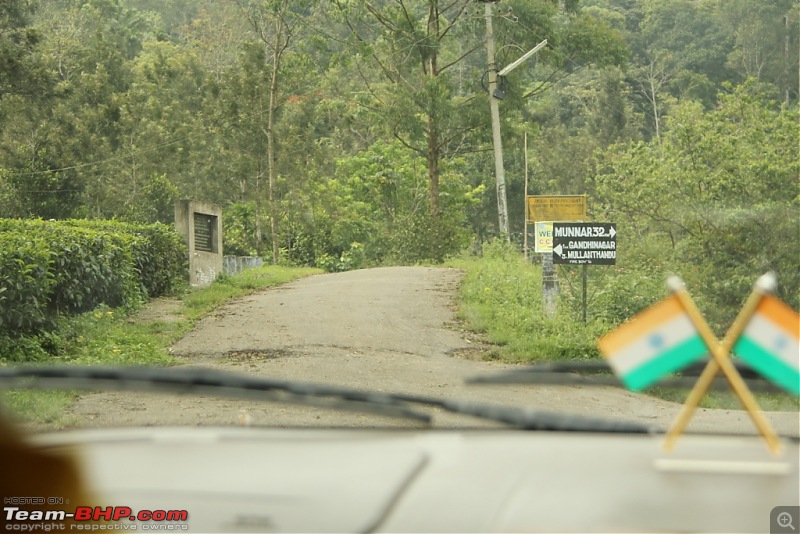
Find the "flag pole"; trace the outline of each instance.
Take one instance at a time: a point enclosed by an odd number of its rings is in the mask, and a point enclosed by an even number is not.
[[[666,436],[664,447],[667,451],[672,449],[678,436],[684,431],[692,415],[710,386],[716,374],[721,370],[773,453],[777,454],[780,449],[780,442],[768,421],[763,415],[755,399],[729,358],[731,348],[743,330],[764,295],[774,290],[776,277],[771,273],[767,273],[756,282],[754,288],[722,342],[718,341],[686,290],[681,279],[677,277],[671,277],[667,284],[679,300],[707,346],[712,357],[689,395],[678,416]]]

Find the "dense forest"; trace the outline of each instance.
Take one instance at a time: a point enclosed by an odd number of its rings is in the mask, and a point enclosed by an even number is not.
[[[4,0],[0,5],[0,217],[111,218],[134,222],[172,222],[174,200],[189,198],[219,203],[224,209],[226,251],[333,270],[369,265],[439,260],[499,236],[488,88],[486,3],[470,0]],[[621,246],[617,269],[592,272],[604,283],[594,299],[613,318],[624,317],[661,287],[664,272],[677,271],[705,291],[707,305],[723,307],[718,321],[728,318],[756,276],[769,269],[778,271],[782,296],[797,308],[800,192],[798,153],[800,6],[792,0],[502,0],[490,5],[496,64],[505,67],[546,38],[548,45],[502,79],[500,109],[511,241],[522,242],[526,170],[529,194],[588,194],[591,218],[619,223]]]

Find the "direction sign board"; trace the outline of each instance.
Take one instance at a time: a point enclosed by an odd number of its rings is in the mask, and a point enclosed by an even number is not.
[[[560,196],[526,196],[526,204],[527,208],[526,212],[528,223],[543,221],[582,221],[586,220],[586,195],[562,195]]]
[[[587,264],[596,265],[614,265],[616,261],[616,223],[564,223],[554,222],[553,227],[553,263],[579,265]]]

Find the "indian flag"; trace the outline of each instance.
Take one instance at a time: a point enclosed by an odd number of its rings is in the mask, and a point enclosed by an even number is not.
[[[665,375],[683,368],[706,354],[707,348],[694,325],[684,309],[677,296],[672,296],[639,313],[624,324],[599,340],[598,346],[611,367],[628,389],[642,390]]]
[[[742,333],[733,346],[733,352],[752,367],[767,378],[795,395],[800,395],[800,325],[800,316],[790,307],[775,297],[768,294],[762,298]]]

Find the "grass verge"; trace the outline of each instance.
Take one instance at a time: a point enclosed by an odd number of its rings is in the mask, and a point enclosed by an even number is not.
[[[448,265],[464,270],[466,274],[461,285],[457,315],[472,330],[481,334],[485,341],[497,346],[493,359],[511,362],[587,359],[600,358],[595,343],[597,338],[610,327],[605,322],[597,320],[584,324],[571,311],[560,305],[552,317],[544,313],[542,302],[542,277],[540,268],[525,261],[516,249],[497,240],[487,246],[482,258],[466,257],[451,260]]]
[[[62,319],[56,331],[40,338],[28,339],[18,345],[29,349],[27,358],[17,353],[14,362],[79,364],[88,365],[138,365],[167,366],[177,363],[167,349],[194,326],[196,322],[211,311],[232,299],[263,289],[322,272],[318,269],[277,266],[267,266],[245,271],[235,276],[223,276],[206,288],[189,290],[176,298],[166,313],[149,313],[150,307],[128,314],[104,307],[81,315]],[[67,408],[77,397],[77,393],[64,391],[13,390],[0,394],[0,403],[15,417],[28,422],[58,427],[64,423],[64,414]],[[4,366],[11,362],[0,360]]]
[[[601,359],[596,345],[596,340],[613,327],[612,321],[597,317],[585,324],[578,317],[578,312],[562,302],[551,318],[543,313],[541,269],[525,260],[515,248],[503,242],[496,241],[487,246],[482,257],[464,257],[451,260],[447,265],[465,270],[465,276],[460,289],[457,316],[466,323],[466,328],[480,335],[481,339],[494,346],[484,354],[484,359],[516,363],[545,361]],[[791,395],[779,393],[757,393],[756,398],[762,409],[770,411],[797,411],[800,407],[800,401]],[[742,409],[740,402],[732,393],[725,391],[712,391],[705,394],[700,407],[716,409]],[[681,403],[685,401],[688,391],[662,388],[651,388],[645,393],[666,400]]]

